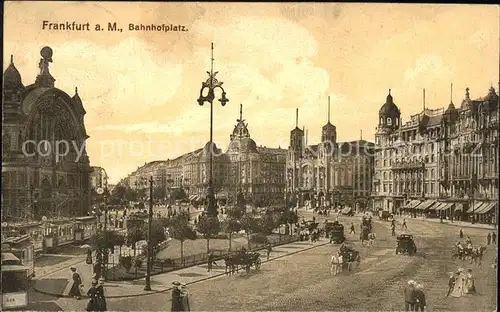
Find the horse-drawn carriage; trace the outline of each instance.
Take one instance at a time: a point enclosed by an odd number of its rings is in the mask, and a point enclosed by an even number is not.
[[[343,267],[347,267],[348,271],[351,271],[352,267],[352,263],[356,262],[358,267],[360,263],[360,252],[352,248],[342,245],[339,251],[340,251],[340,255],[342,256],[343,262]]]
[[[413,235],[406,234],[402,234],[398,236],[397,237],[397,241],[396,254],[402,254],[406,253],[412,256],[417,252],[417,248],[414,241],[413,236]]]
[[[337,244],[342,243],[345,241],[344,228],[344,226],[337,221],[333,222],[330,222],[326,223],[324,228],[325,234],[326,237],[330,237],[330,242],[333,242]]]
[[[369,234],[372,233],[372,221],[371,217],[363,217],[362,220],[361,227],[360,240],[363,241],[369,240]]]
[[[388,221],[389,221],[389,220],[394,218],[393,214],[389,213],[391,212],[385,211],[379,211],[379,220]]]
[[[240,266],[245,268],[246,273],[249,273],[252,266],[254,266],[256,270],[260,270],[261,262],[260,256],[262,256],[257,252],[250,252],[245,250],[241,250],[241,251],[233,253],[228,254],[224,257],[225,265],[225,271],[226,275],[230,274],[234,274],[234,273],[239,271]]]
[[[470,259],[470,262],[477,262],[482,260],[482,257],[486,248],[487,247],[481,246],[472,246],[471,244],[466,246],[465,247],[460,244],[456,244],[453,249],[452,252],[452,258],[453,260],[457,258],[461,260],[465,260]]]

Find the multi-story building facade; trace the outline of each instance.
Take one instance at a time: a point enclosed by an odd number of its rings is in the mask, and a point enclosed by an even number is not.
[[[237,122],[230,137],[228,148],[225,152],[216,146],[214,147],[213,168],[213,181],[215,196],[221,201],[234,201],[240,187],[247,200],[251,201],[258,205],[275,202],[283,201],[285,188],[285,176],[286,150],[279,148],[270,148],[258,146],[251,137],[248,129],[248,125],[243,118],[242,110],[240,106],[240,117]],[[170,160],[152,162],[144,165],[121,182],[131,187],[148,187],[147,181],[151,175],[168,189],[177,188],[182,188],[191,199],[198,198],[205,199],[209,176],[209,142],[204,147]]]
[[[421,212],[429,212],[449,218],[473,218],[477,220],[491,222],[498,214],[498,96],[492,86],[484,98],[471,100],[468,87],[460,108],[456,108],[451,100],[447,108],[430,110],[425,108],[425,89],[424,93],[424,108],[421,113],[411,116],[408,122],[401,124],[401,114],[390,93],[379,112],[379,123],[376,135],[375,174],[373,182],[373,200],[374,208],[394,212],[406,209]]]
[[[14,64],[13,55],[9,66],[4,73],[2,112],[2,218],[11,220],[48,218],[60,216],[77,216],[86,215],[90,207],[90,166],[84,143],[88,137],[84,123],[85,110],[76,89],[73,97],[54,86],[55,78],[49,73],[49,64],[52,60],[52,49],[45,47],[41,51],[42,58],[39,64],[40,71],[34,83],[27,86],[23,85],[21,76]]]
[[[321,143],[314,145],[307,145],[307,133],[298,127],[298,111],[297,109],[296,126],[290,133],[290,144],[287,157],[287,188],[288,198],[292,201],[297,201],[300,207],[308,200],[313,207],[348,205],[352,207],[365,206],[371,193],[371,184],[373,169],[373,143],[363,140],[339,143],[337,139],[336,127],[330,122],[330,118],[328,113],[328,121],[322,128]]]
[[[96,166],[92,166],[91,169],[90,177],[91,183],[91,189],[96,190],[97,188],[108,189],[108,176],[104,168]]]

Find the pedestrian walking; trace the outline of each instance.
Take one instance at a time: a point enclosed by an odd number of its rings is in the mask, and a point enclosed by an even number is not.
[[[86,264],[92,265],[93,261],[92,260],[92,252],[91,248],[88,248],[86,254]]]
[[[492,237],[490,232],[489,234],[488,232],[487,239],[487,245],[490,245]]]
[[[338,264],[337,273],[342,273],[343,269],[343,266],[344,260],[341,252],[339,250],[338,255]]]
[[[266,247],[267,257],[268,262],[270,258],[270,254],[272,250],[272,247],[270,243],[267,243]]]
[[[468,294],[471,294],[476,292],[475,283],[475,278],[472,273],[472,269],[470,267],[466,276],[466,290]]]
[[[497,236],[496,232],[493,232],[492,235],[492,244],[496,244]]]
[[[416,285],[415,294],[415,311],[421,311],[423,312],[426,307],[426,301],[425,294],[423,290],[423,285],[419,284]]]
[[[407,229],[406,219],[403,219],[402,228],[403,230],[403,228],[406,229]]]
[[[172,299],[171,310],[172,312],[176,312],[183,311],[182,308],[181,295],[181,291],[179,286],[181,286],[181,283],[177,281],[175,281],[171,284],[173,285],[172,292]]]
[[[391,234],[392,236],[396,236],[395,230],[395,226],[393,223],[391,226]]]
[[[99,311],[98,301],[97,294],[98,290],[97,289],[97,282],[94,278],[91,283],[91,286],[87,293],[88,298],[89,296],[89,301],[87,302],[86,311]]]
[[[182,311],[190,311],[189,296],[190,296],[188,290],[187,291],[187,286],[185,283],[181,283],[180,288],[180,298]]]
[[[93,278],[97,280],[99,280],[101,277],[102,265],[100,260],[97,260],[94,265],[93,268]]]
[[[453,272],[449,272],[448,289],[446,296],[447,297],[449,297],[453,290],[455,285],[456,278],[454,273]]]
[[[71,278],[70,283],[72,283],[69,293],[69,296],[74,298],[78,300],[81,298],[81,293],[80,288],[83,287],[81,277],[79,273],[77,271],[75,267],[70,267],[71,273]]]
[[[463,239],[464,236],[463,231],[461,228],[459,234],[460,239]]]
[[[217,267],[217,263],[214,261],[215,257],[213,254],[213,251],[210,251],[207,256],[207,260],[208,270],[209,273],[213,268],[214,263]]]
[[[415,290],[416,282],[412,280],[410,280],[404,290],[405,310],[406,311],[414,311],[415,301],[416,301],[415,294]]]
[[[355,228],[353,223],[351,223],[350,232],[349,234],[353,233],[351,234],[357,234],[355,232]]]
[[[338,267],[339,261],[338,263],[338,258],[334,253],[331,257],[331,273],[333,276],[337,275],[338,271]]]

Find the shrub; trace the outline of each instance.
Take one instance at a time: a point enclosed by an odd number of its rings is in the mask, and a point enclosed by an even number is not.
[[[125,268],[127,272],[129,272],[132,266],[132,257],[130,256],[120,256],[119,260],[119,264]]]
[[[134,267],[139,268],[142,266],[143,260],[141,258],[137,257],[135,257],[133,261],[133,263]]]
[[[266,235],[259,233],[255,234],[252,234],[250,237],[250,241],[251,243],[260,244],[266,244],[268,241],[268,239]]]

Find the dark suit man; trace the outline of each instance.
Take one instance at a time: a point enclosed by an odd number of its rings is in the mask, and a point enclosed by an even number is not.
[[[174,312],[183,311],[181,296],[181,292],[179,288],[181,284],[177,281],[175,281],[171,284],[173,285],[172,294],[172,298],[171,311]]]
[[[416,298],[415,297],[415,287],[416,283],[411,280],[408,282],[408,286],[404,289],[405,307],[405,311],[414,311],[415,307]]]
[[[423,312],[426,306],[426,301],[425,294],[423,291],[423,286],[419,284],[418,284],[415,289],[415,293],[414,291],[415,297],[415,311],[421,311]]]

